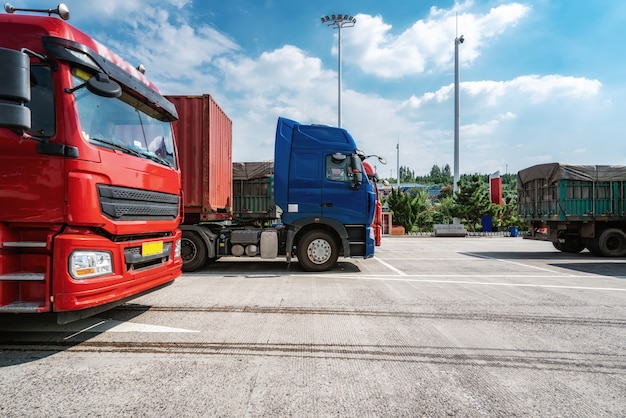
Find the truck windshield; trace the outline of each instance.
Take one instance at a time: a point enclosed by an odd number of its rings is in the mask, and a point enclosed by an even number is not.
[[[133,97],[124,92],[120,98],[109,98],[101,97],[90,92],[85,87],[74,92],[83,137],[96,146],[120,150],[137,157],[149,159],[160,164],[176,168],[176,157],[171,125],[168,121],[157,120],[158,113]],[[86,76],[80,71],[74,71],[73,82],[74,86],[78,86],[84,83]]]

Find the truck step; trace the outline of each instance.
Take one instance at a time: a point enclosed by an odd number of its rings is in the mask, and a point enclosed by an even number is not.
[[[45,305],[35,302],[16,302],[4,306],[0,306],[0,313],[30,313],[43,312],[45,308]]]
[[[42,273],[33,273],[23,272],[21,273],[13,273],[0,275],[0,281],[44,281],[46,276]]]

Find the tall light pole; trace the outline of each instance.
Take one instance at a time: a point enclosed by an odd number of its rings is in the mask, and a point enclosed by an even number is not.
[[[454,154],[454,174],[453,191],[456,192],[460,189],[458,184],[460,176],[459,171],[459,134],[460,112],[459,82],[460,78],[459,71],[458,46],[465,41],[462,34],[460,37],[455,38],[455,107],[455,111]]]
[[[341,43],[341,29],[345,27],[353,27],[356,22],[355,18],[346,14],[335,14],[328,16],[321,17],[321,22],[334,29],[338,29],[338,127],[342,127],[342,66]]]
[[[396,146],[397,152],[397,181],[398,191],[400,188],[400,171],[399,157],[400,153],[399,146],[399,138]]]

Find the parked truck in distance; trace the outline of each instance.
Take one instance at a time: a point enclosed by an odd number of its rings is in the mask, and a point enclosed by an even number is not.
[[[570,253],[577,253],[586,248],[594,255],[610,257],[622,257],[626,255],[626,166],[616,165],[577,165],[550,163],[538,165],[519,171],[517,180],[519,216],[530,224],[530,233],[528,238],[551,241],[556,249]]]
[[[330,126],[306,125],[284,118],[278,118],[275,135],[273,178],[274,204],[278,218],[270,225],[243,219],[239,210],[235,218],[233,210],[232,122],[209,95],[197,96],[167,96],[177,107],[179,121],[173,124],[179,151],[184,197],[184,221],[181,225],[183,271],[193,271],[222,257],[260,257],[266,260],[284,256],[288,262],[295,257],[303,269],[310,271],[324,271],[330,269],[340,257],[372,257],[374,252],[374,232],[372,228],[376,197],[373,185],[365,174],[356,143],[346,130]]]

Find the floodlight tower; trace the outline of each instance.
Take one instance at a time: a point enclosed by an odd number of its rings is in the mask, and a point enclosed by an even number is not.
[[[333,29],[338,29],[338,127],[342,127],[342,66],[341,43],[341,29],[347,27],[353,27],[357,20],[352,16],[345,14],[334,14],[329,16],[328,15],[321,18],[321,22]]]
[[[455,38],[455,109],[454,154],[454,172],[453,191],[456,192],[459,190],[459,176],[460,178],[459,169],[459,133],[460,111],[459,82],[460,78],[459,69],[458,46],[464,42],[463,34],[459,37]]]

